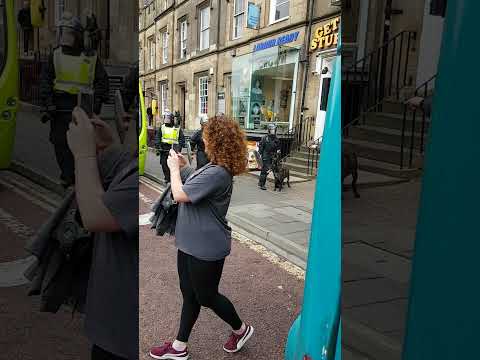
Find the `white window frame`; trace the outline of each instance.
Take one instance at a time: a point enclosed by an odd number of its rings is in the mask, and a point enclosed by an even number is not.
[[[160,83],[160,95],[161,105],[160,103],[161,109],[161,114],[164,115],[165,113],[165,111],[168,107],[168,82],[164,81]]]
[[[181,59],[185,59],[187,54],[187,43],[188,29],[188,25],[187,20],[184,20],[180,22],[180,57]]]
[[[65,10],[65,0],[55,0],[55,26],[59,26],[58,25],[62,17]]]
[[[290,0],[271,0],[270,5],[270,24],[271,24],[285,20],[289,18],[290,14]],[[286,4],[287,2],[289,6],[289,8],[288,15],[278,19],[275,19],[275,13],[278,6]]]
[[[243,35],[243,31],[245,26],[245,15],[246,11],[245,6],[245,0],[234,0],[233,3],[233,39],[237,39],[241,37]],[[237,27],[237,19],[241,19],[241,26]]]
[[[198,85],[199,107],[198,109],[200,117],[202,115],[208,115],[208,80],[209,80],[208,76],[201,76],[198,80]]]
[[[168,32],[169,31],[165,30],[161,32],[162,44],[162,64],[167,64],[168,62],[168,41],[169,39]]]
[[[205,6],[199,10],[199,49],[200,51],[204,50],[209,49],[210,44],[209,46],[210,38],[209,36],[210,32],[210,8],[209,6]],[[206,14],[207,20],[207,24],[204,23],[204,14]],[[206,40],[204,37],[205,33],[206,35]]]
[[[155,68],[155,41],[153,37],[148,39],[149,49],[149,68],[150,70],[154,70]]]

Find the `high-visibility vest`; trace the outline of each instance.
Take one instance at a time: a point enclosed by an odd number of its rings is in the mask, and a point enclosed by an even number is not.
[[[163,124],[161,128],[162,136],[162,142],[168,144],[178,144],[179,142],[179,138],[180,128],[172,127],[168,127],[164,125]]]
[[[152,115],[156,115],[157,113],[157,100],[152,100],[151,104],[152,114]]]
[[[88,90],[92,90],[95,74],[95,69],[98,55],[88,56],[83,53],[81,55],[77,56],[68,55],[63,53],[61,48],[57,48],[54,52],[54,63],[55,73],[54,90],[59,91],[66,92],[70,94],[75,95],[79,93],[81,89]]]
[[[39,28],[44,26],[45,22],[46,13],[46,9],[42,0],[32,0],[30,1],[30,5],[31,23],[33,27],[35,27]]]

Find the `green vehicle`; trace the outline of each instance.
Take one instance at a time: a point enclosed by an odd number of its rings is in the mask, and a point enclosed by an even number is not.
[[[144,97],[142,88],[139,82],[139,97],[140,101],[139,112],[140,112],[139,117],[140,128],[139,135],[139,160],[138,158],[139,175],[143,175],[144,173],[146,158],[148,149],[147,144],[147,118]]]
[[[16,125],[16,117],[18,105],[19,78],[17,51],[17,39],[15,22],[16,20],[14,10],[14,0],[0,0],[0,98],[0,169],[5,169],[9,167],[11,162],[14,144]]]

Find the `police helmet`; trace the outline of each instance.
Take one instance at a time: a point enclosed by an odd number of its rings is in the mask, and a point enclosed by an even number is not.
[[[208,117],[206,116],[201,116],[200,119],[200,125],[203,126],[207,124],[208,122]]]
[[[173,125],[174,121],[174,116],[167,108],[164,112],[163,116],[164,118],[164,123],[167,124]]]
[[[58,28],[62,29],[64,28],[68,28],[81,34],[84,30],[83,26],[79,17],[78,16],[74,16],[69,12],[64,12],[61,19],[58,24]]]
[[[276,124],[272,123],[269,123],[267,127],[268,133],[272,135],[276,134],[277,127]]]
[[[75,16],[68,12],[65,12],[62,17],[57,26],[58,28],[57,38],[60,46],[73,47],[78,47],[83,48],[83,35],[84,29],[82,25],[79,17]]]

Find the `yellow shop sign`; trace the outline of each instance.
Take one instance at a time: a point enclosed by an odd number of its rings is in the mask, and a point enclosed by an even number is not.
[[[311,42],[310,47],[310,51],[325,49],[332,47],[337,45],[338,41],[338,34],[340,19],[340,17],[338,17],[315,29]]]

